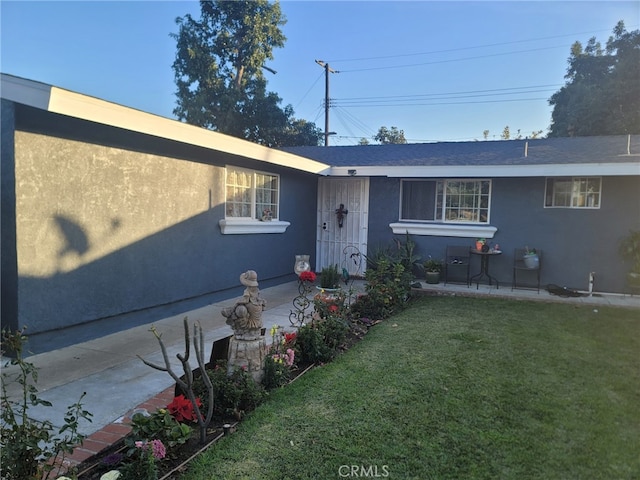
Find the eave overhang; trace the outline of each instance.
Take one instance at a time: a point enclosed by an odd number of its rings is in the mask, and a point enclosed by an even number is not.
[[[320,175],[330,167],[326,164],[209,130],[141,111],[89,96],[62,89],[57,87],[9,75],[2,74],[0,88],[2,98],[39,109],[84,120],[205,148],[272,164]]]
[[[627,176],[640,175],[640,155],[620,155],[622,161],[613,163],[532,164],[494,165],[464,165],[410,166],[367,166],[331,167],[327,173],[330,176],[348,176],[422,178],[486,178],[568,176]]]

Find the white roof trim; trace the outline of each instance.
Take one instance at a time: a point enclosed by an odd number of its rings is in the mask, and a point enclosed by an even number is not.
[[[334,176],[349,176],[349,170],[356,170],[356,176],[376,176],[413,178],[434,178],[483,177],[487,178],[510,177],[532,177],[585,175],[594,176],[621,176],[640,175],[640,156],[636,162],[612,163],[543,164],[529,165],[482,165],[468,166],[454,165],[432,166],[367,166],[331,167],[329,175]]]
[[[40,109],[85,120],[206,148],[273,164],[317,174],[327,169],[329,165],[292,154],[273,149],[247,141],[170,119],[133,109],[92,97],[45,84],[8,75],[2,73],[0,89],[3,98]]]

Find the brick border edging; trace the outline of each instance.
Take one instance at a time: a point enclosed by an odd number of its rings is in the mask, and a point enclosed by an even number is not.
[[[56,471],[52,472],[57,476],[63,475],[71,469],[77,467],[84,462],[97,455],[126,437],[131,431],[131,427],[128,423],[136,410],[144,409],[150,412],[154,412],[161,408],[165,408],[174,398],[175,390],[175,386],[173,385],[132,409],[128,411],[125,415],[106,425],[99,430],[87,436],[82,443],[74,447],[73,453],[65,457],[63,465],[60,465]]]

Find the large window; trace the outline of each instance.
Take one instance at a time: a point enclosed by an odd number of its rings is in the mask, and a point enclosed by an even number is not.
[[[226,167],[226,218],[239,218],[263,220],[278,219],[279,180],[279,176],[271,174],[232,167]]]
[[[600,208],[601,188],[601,177],[558,177],[556,178],[546,178],[545,207],[576,208]]]
[[[414,221],[436,221],[456,223],[489,223],[491,180],[456,180],[403,180],[401,187],[401,220]]]

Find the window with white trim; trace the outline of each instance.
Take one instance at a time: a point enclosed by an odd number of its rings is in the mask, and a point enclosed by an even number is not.
[[[472,223],[485,224],[489,223],[491,188],[491,180],[484,179],[480,180],[454,179],[432,180],[418,180],[409,179],[401,181],[401,204],[400,221],[437,221],[447,223]]]
[[[279,195],[279,175],[227,166],[226,171],[226,201],[225,214],[226,218],[239,218],[261,220],[274,220],[278,219]]]
[[[552,178],[550,177],[546,179],[545,200],[545,207],[554,208],[600,208],[601,190],[601,177],[558,177]]]

